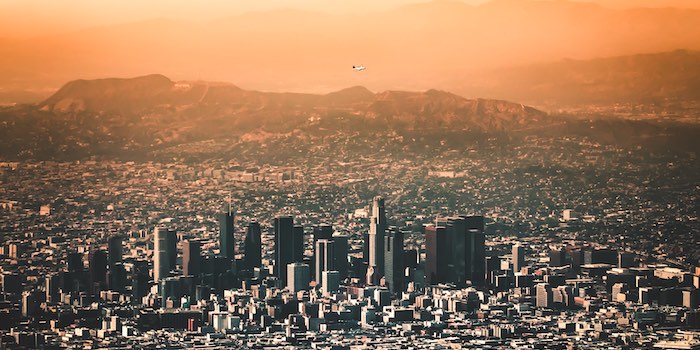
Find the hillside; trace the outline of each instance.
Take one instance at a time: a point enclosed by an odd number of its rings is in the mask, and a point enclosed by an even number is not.
[[[468,88],[458,89],[455,85],[455,90],[465,94],[479,93],[483,96],[497,96],[539,105],[546,104],[563,106],[593,104],[636,103],[641,104],[658,103],[665,100],[688,101],[700,101],[700,52],[696,51],[677,50],[670,52],[611,57],[591,60],[564,60],[550,63],[525,66],[492,72]],[[491,84],[479,84],[487,79]]]
[[[0,109],[0,136],[6,143],[4,157],[44,157],[78,155],[113,155],[148,152],[154,149],[199,141],[238,138],[251,133],[266,133],[281,134],[299,131],[309,136],[347,135],[359,132],[369,135],[381,135],[393,132],[454,131],[485,133],[499,133],[543,124],[550,119],[545,113],[521,104],[498,100],[468,99],[443,91],[429,90],[424,92],[388,91],[375,94],[363,87],[357,86],[326,94],[282,93],[245,90],[230,84],[202,82],[175,82],[162,75],[150,75],[129,79],[76,80],[66,84],[54,94],[39,104]]]

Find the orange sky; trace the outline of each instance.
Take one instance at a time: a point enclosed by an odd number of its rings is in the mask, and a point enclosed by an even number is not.
[[[209,20],[232,15],[255,11],[264,11],[288,8],[335,13],[366,13],[389,9],[411,3],[421,2],[422,0],[257,0],[206,0],[200,1],[180,0],[14,0],[0,0],[0,36],[9,37],[23,37],[75,30],[87,27],[159,18],[167,18],[193,20]],[[477,4],[486,0],[465,0],[466,3]]]
[[[327,12],[340,14],[361,13],[369,13],[391,9],[407,4],[425,2],[429,0],[255,0],[204,0],[198,1],[182,0],[5,0],[0,0],[0,37],[11,38],[22,38],[71,31],[89,27],[160,18],[195,20],[209,20],[254,11],[265,11],[285,8]],[[687,8],[700,8],[700,1],[696,0],[578,0],[593,2],[612,8],[646,7],[656,7],[673,6]],[[490,0],[453,0],[473,5],[483,4]],[[522,0],[499,0],[517,2]]]
[[[128,77],[158,73],[176,80],[203,80],[231,82],[245,88],[278,91],[327,92],[355,85],[363,85],[375,91],[394,89],[421,90],[435,88],[456,91],[474,85],[488,85],[489,81],[480,81],[490,70],[570,59],[586,59],[681,49],[700,50],[700,10],[659,8],[651,9],[627,9],[630,5],[700,7],[699,0],[591,0],[606,6],[565,1],[503,0],[426,1],[420,0],[206,0],[0,0],[0,91],[54,89],[70,80],[112,77]],[[356,75],[350,66],[363,63],[368,70]]]

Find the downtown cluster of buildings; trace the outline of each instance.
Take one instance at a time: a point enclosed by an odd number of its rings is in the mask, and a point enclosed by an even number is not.
[[[483,216],[443,217],[424,227],[424,249],[406,249],[401,231],[388,224],[383,197],[374,197],[371,207],[368,230],[362,233],[362,257],[351,256],[348,236],[336,233],[331,226],[322,225],[306,229],[289,216],[274,217],[269,234],[255,220],[246,224],[241,251],[236,252],[234,213],[230,204],[219,214],[218,250],[200,239],[183,235],[165,222],[149,232],[133,233],[134,237],[112,235],[90,249],[76,247],[66,254],[64,268],[44,276],[25,276],[3,270],[0,326],[4,329],[1,347],[17,348],[156,347],[160,346],[210,348],[227,347],[389,348],[402,347],[427,348],[477,347],[482,348],[650,348],[691,349],[700,348],[693,331],[659,336],[654,327],[700,329],[700,271],[689,272],[662,265],[640,267],[634,254],[603,248],[565,246],[547,251],[544,260],[524,242],[486,242]],[[13,243],[3,245],[0,253],[18,265],[26,255]],[[265,235],[272,236],[274,249],[268,258],[263,245]],[[49,237],[47,249],[56,249],[64,243],[61,237]],[[132,258],[143,254],[124,254],[128,251],[147,250],[148,259]],[[508,246],[507,251],[492,249],[497,245]]]
[[[380,156],[345,157],[267,167],[259,160],[239,164],[222,161],[192,164],[111,162],[26,162],[0,165],[0,348],[148,348],[287,347],[310,348],[494,348],[613,349],[696,348],[697,324],[697,213],[693,210],[694,160],[639,151],[629,152],[574,140],[534,140],[512,148],[490,147],[460,154],[387,161]],[[389,193],[389,210],[377,215],[370,193]],[[448,217],[459,212],[482,213],[485,221],[482,252],[479,217]],[[230,192],[236,200],[236,216],[220,202]],[[236,173],[259,174],[250,179],[229,176]]]

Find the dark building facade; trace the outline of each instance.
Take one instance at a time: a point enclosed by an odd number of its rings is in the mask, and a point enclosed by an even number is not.
[[[393,227],[386,231],[384,248],[385,248],[384,256],[385,280],[387,286],[391,293],[399,293],[405,290],[405,280],[404,276],[405,272],[404,255],[404,249],[403,234],[394,227]]]
[[[113,266],[117,263],[122,262],[123,252],[123,248],[122,244],[123,238],[121,235],[115,235],[108,238],[108,245],[109,267]]]
[[[221,213],[218,215],[219,223],[219,229],[220,255],[225,258],[232,261],[235,257],[234,223],[234,215],[232,210],[229,205],[226,212]]]
[[[485,245],[484,222],[483,216],[455,216],[437,220],[438,226],[444,228],[444,238],[441,239],[441,243],[445,248],[444,266],[446,271],[441,273],[440,282],[445,282],[454,283],[460,286],[464,286],[468,280],[475,285],[482,285],[485,281]],[[426,279],[429,274],[426,268]]]
[[[201,272],[202,263],[201,252],[201,245],[199,241],[195,240],[191,240],[183,242],[183,275],[199,276]]]
[[[262,267],[262,254],[261,231],[260,224],[257,222],[250,222],[247,228],[246,235],[244,242],[244,257],[243,268],[250,271],[257,267]]]
[[[322,278],[322,273],[325,271],[335,271],[335,248],[334,241],[330,239],[317,239],[315,246],[315,268],[314,279],[317,284],[321,284]]]
[[[303,227],[299,226],[294,226],[293,221],[293,217],[289,216],[274,217],[273,225],[275,244],[275,260],[274,269],[275,275],[281,283],[286,283],[287,279],[287,264],[294,262],[302,262],[303,256]]]
[[[441,226],[431,226],[425,226],[425,242],[426,250],[425,273],[425,283],[429,285],[434,284],[450,282],[448,278],[448,257],[450,253],[447,238],[447,232],[445,227]]]
[[[162,227],[157,227],[154,231],[154,245],[153,268],[154,272],[153,275],[156,282],[168,275],[168,273],[176,268],[177,256],[177,234],[175,230]]]
[[[304,230],[303,226],[299,225],[294,225],[293,230],[293,251],[292,255],[293,259],[293,262],[303,262],[304,256]]]
[[[89,269],[90,291],[93,292],[101,290],[106,286],[107,271],[108,263],[108,258],[106,253],[102,250],[92,250],[89,255]]]
[[[342,281],[348,277],[348,254],[349,250],[348,237],[343,235],[333,235],[332,239],[334,242],[334,248],[335,268],[339,273],[339,277],[341,281]]]

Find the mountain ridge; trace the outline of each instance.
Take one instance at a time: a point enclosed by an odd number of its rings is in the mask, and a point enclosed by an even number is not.
[[[174,81],[159,73],[132,78],[115,78],[71,81],[40,103],[0,109],[0,137],[7,141],[5,151],[29,157],[39,154],[117,154],[149,151],[154,149],[207,140],[219,140],[260,133],[268,135],[285,134],[300,131],[310,137],[361,134],[378,136],[397,131],[404,132],[465,132],[483,134],[507,132],[533,123],[540,123],[549,118],[547,114],[522,104],[499,100],[467,99],[452,93],[435,89],[424,91],[386,91],[375,93],[362,86],[355,86],[324,94],[265,92],[242,89],[232,84],[183,81]]]

